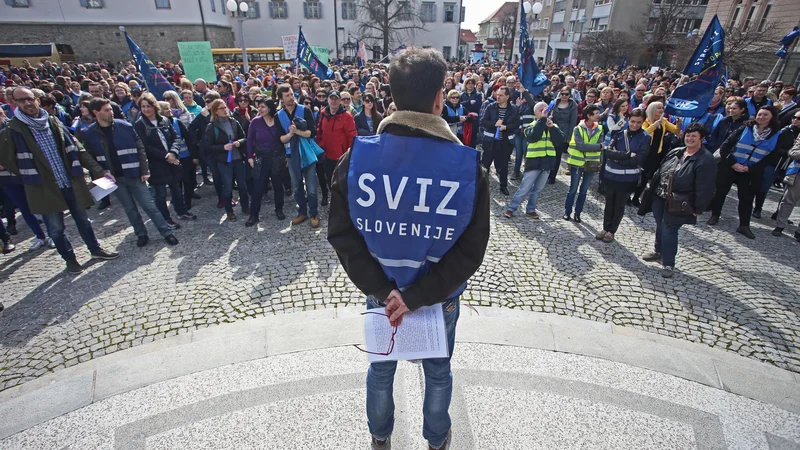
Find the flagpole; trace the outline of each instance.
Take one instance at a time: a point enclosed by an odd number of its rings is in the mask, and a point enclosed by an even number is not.
[[[298,75],[300,74],[300,62],[299,47],[300,41],[299,37],[302,32],[302,24],[298,23],[299,30],[298,33],[298,48],[296,52],[295,64],[296,66],[295,72],[297,76]]]
[[[768,77],[768,80],[772,81],[771,80],[773,74],[777,68],[781,61],[781,58],[778,58],[775,65],[771,71]]]

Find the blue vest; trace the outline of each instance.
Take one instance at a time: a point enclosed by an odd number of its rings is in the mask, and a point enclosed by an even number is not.
[[[451,104],[449,103],[445,105],[448,117],[457,117],[464,116],[464,110],[463,106],[459,104],[457,110],[453,109]],[[448,123],[448,125],[454,134],[463,134],[463,125],[460,121],[456,123]]]
[[[793,160],[788,167],[786,171],[786,175],[792,175],[798,173],[800,173],[800,162],[796,160]]]
[[[290,125],[291,127],[292,122],[287,112],[283,108],[279,110],[277,115],[280,122],[284,130],[288,132]],[[304,105],[296,104],[295,117],[299,117],[304,118],[305,109]],[[292,141],[296,141],[296,139],[291,139],[293,140],[284,144],[285,150],[287,155],[291,154],[291,147]],[[309,126],[313,126],[313,124],[309,124]]]
[[[752,97],[750,97],[745,99],[750,118],[755,118],[757,111],[755,105],[753,105],[752,101]],[[772,105],[772,103],[771,99],[767,98],[766,99],[767,101],[766,106]]]
[[[723,117],[722,115],[718,114],[710,114],[707,110],[701,117],[697,118],[687,117],[681,118],[679,125],[680,125],[681,132],[684,132],[686,128],[689,124],[697,122],[702,123],[706,127],[707,131],[707,135],[709,135]]]
[[[741,164],[748,167],[755,165],[772,152],[776,146],[780,132],[775,132],[769,139],[761,141],[755,146],[754,136],[751,127],[746,126],[739,140],[736,145],[734,154],[733,155],[737,163]]]
[[[350,152],[350,164],[348,174],[348,201],[351,219],[375,260],[380,263],[387,276],[402,290],[412,285],[415,280],[429,272],[432,264],[436,263],[449,251],[465,230],[472,218],[475,205],[480,166],[478,151],[462,145],[427,137],[410,137],[382,134],[374,136],[356,138]],[[466,287],[466,282],[449,296],[460,295]]]
[[[180,123],[178,119],[174,118],[173,117],[172,122],[173,129],[176,131],[177,136],[180,140],[179,144],[180,148],[178,156],[180,160],[181,159],[190,158],[190,152],[181,131],[180,127]]]
[[[23,184],[30,185],[39,185],[43,183],[43,179],[39,173],[35,166],[33,153],[28,146],[24,136],[20,133],[9,127],[13,142],[14,141],[18,167]],[[79,159],[78,150],[71,135],[64,130],[57,119],[50,118],[50,128],[54,136],[59,133],[67,158],[66,164],[67,172],[69,177],[83,177],[84,173]],[[57,145],[60,139],[55,138]]]
[[[634,182],[639,180],[641,175],[642,167],[626,167],[609,158],[605,158],[604,177],[607,179],[622,182]],[[628,133],[628,141],[633,148],[638,148],[641,140],[645,140],[649,143],[650,137],[647,133],[643,131],[632,136],[626,125],[623,129],[617,131],[612,138],[613,147],[619,151],[630,151],[626,145],[625,134]]]
[[[134,128],[129,122],[119,119],[114,119],[112,124],[113,130],[113,145],[116,150],[125,178],[139,178],[141,174]],[[101,137],[104,137],[96,122],[87,128],[84,134],[84,146],[95,158],[105,171],[112,172],[107,156],[103,147]]]

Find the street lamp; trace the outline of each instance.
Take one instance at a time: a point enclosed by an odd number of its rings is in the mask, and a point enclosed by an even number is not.
[[[243,30],[243,21],[250,19],[247,15],[249,8],[248,2],[242,1],[237,4],[236,0],[227,0],[226,5],[227,8],[230,13],[232,19],[235,19],[238,23],[238,27],[242,52],[244,74],[249,73],[249,67],[247,59],[247,54]]]
[[[588,17],[584,14],[579,18],[580,25],[578,42],[579,44],[582,38],[582,32],[584,24],[588,21]],[[577,65],[580,66],[579,51],[580,53],[580,46],[578,46],[578,51],[577,49],[576,55]]]

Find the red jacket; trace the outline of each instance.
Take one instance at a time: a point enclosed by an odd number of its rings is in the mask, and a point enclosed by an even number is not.
[[[351,146],[357,134],[354,118],[340,105],[339,111],[335,114],[329,113],[329,107],[325,107],[320,114],[320,118],[318,122],[316,138],[318,144],[325,152],[327,159],[336,161],[340,159]]]

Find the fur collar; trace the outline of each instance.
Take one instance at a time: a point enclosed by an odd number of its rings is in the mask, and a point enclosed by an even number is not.
[[[431,114],[411,111],[397,111],[390,116],[383,119],[378,127],[377,134],[382,134],[388,125],[397,125],[421,131],[434,137],[460,144],[459,140],[452,132],[444,119],[439,116],[435,116]]]

